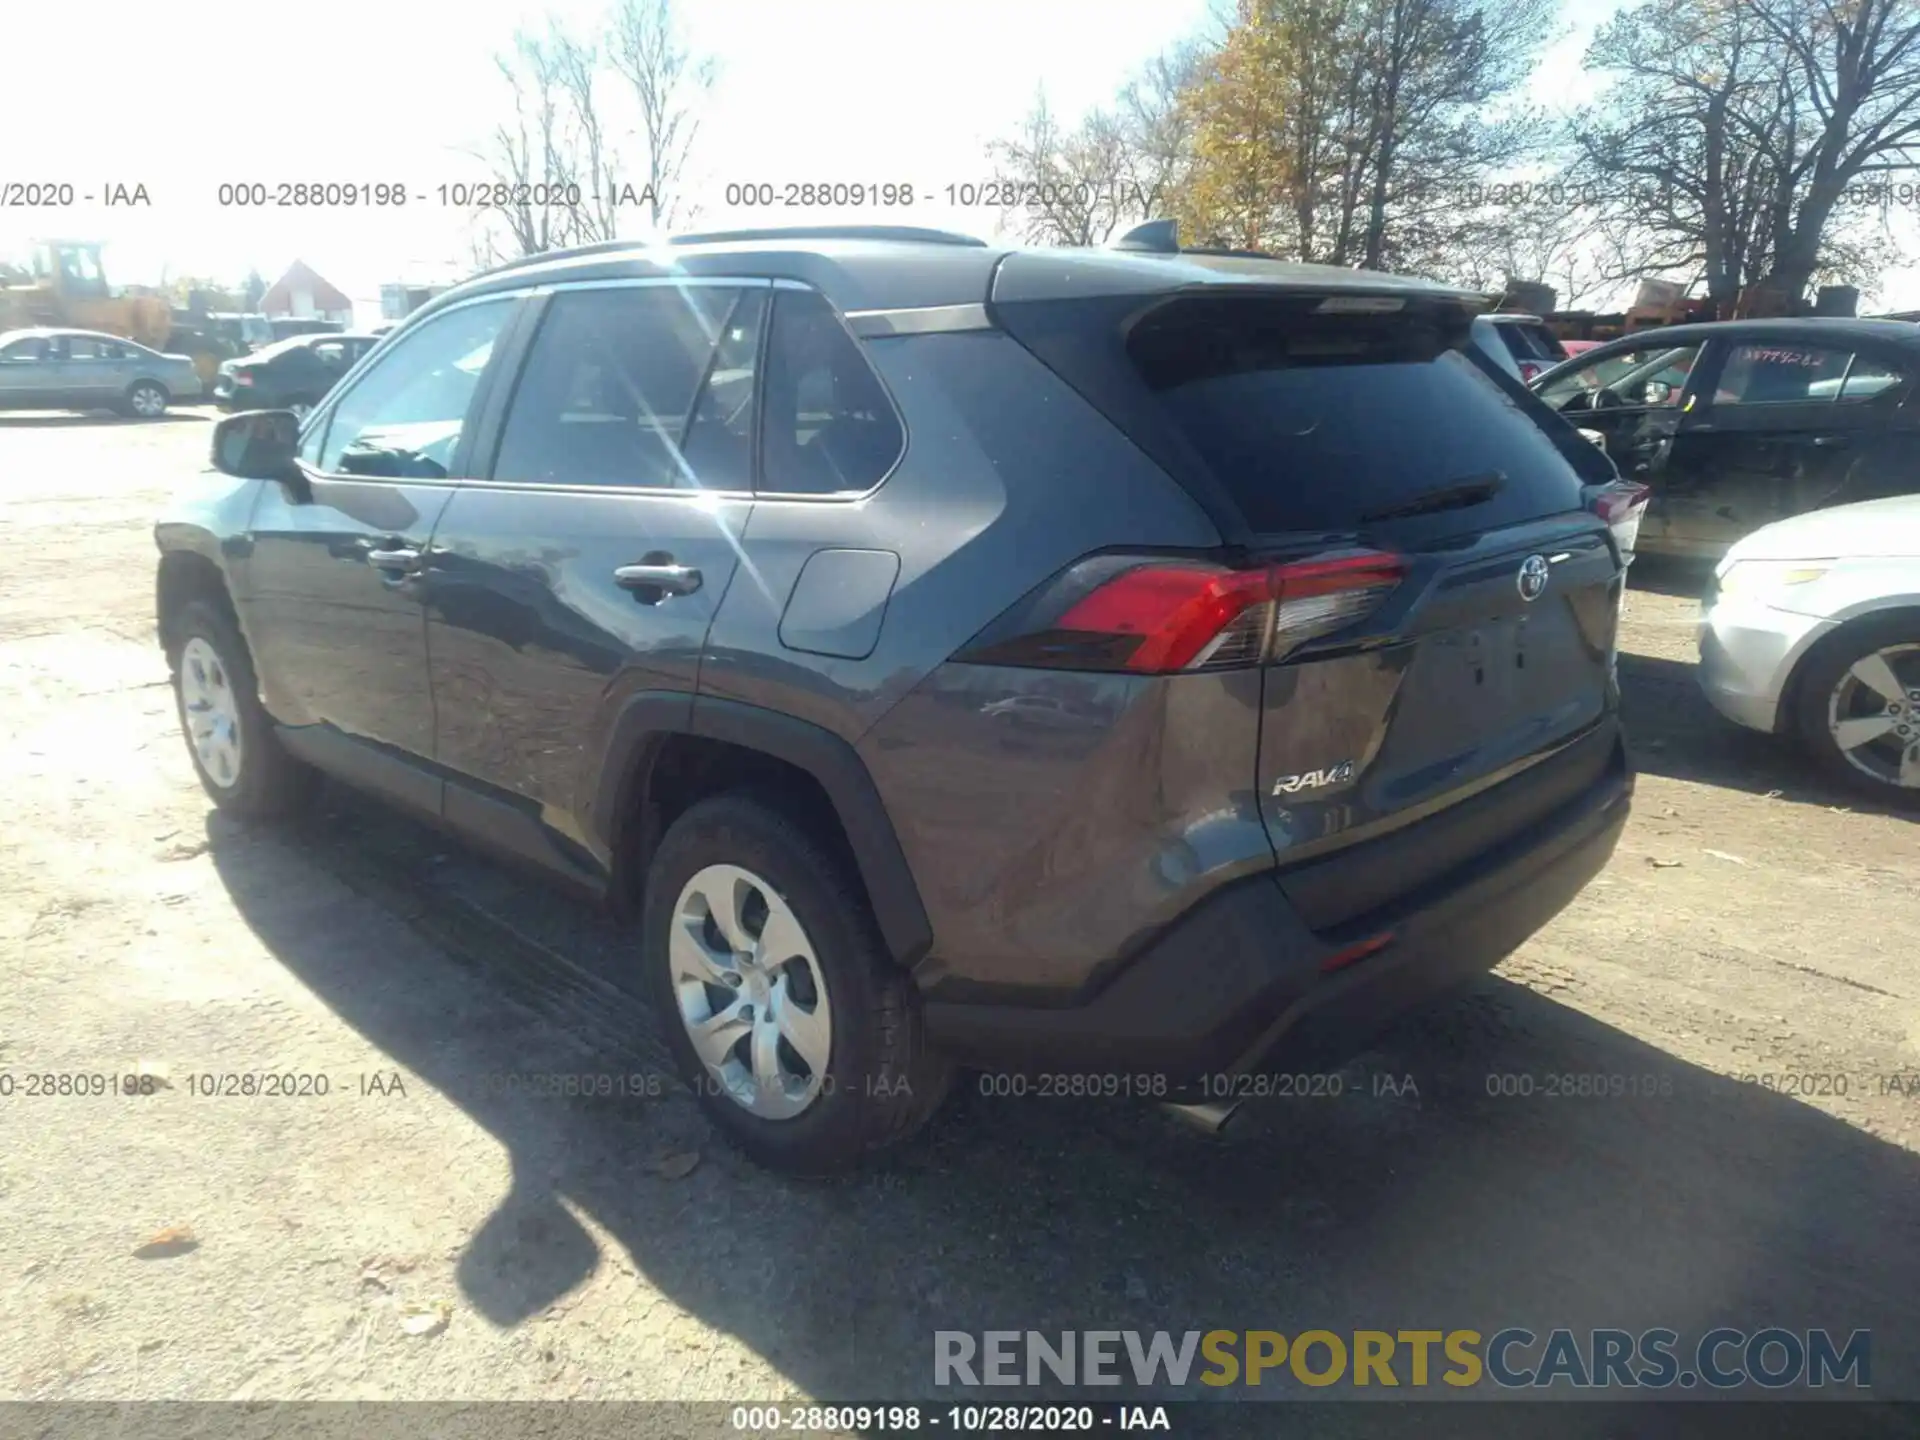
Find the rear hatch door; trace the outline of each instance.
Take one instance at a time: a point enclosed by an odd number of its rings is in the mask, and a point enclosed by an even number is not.
[[[1270,566],[1280,578],[1263,668],[1261,737],[1249,774],[1288,889],[1310,926],[1329,931],[1380,913],[1574,798],[1615,761],[1613,651],[1624,567],[1604,522],[1587,508],[1583,486],[1613,479],[1607,463],[1572,428],[1467,347],[1471,309],[1447,298],[1220,286],[1183,293],[1124,317],[1122,349],[1138,388],[1096,358],[1096,345],[1064,343],[1059,315],[1027,327],[1037,349],[1132,434],[1214,512],[1241,564]],[[1329,590],[1322,576],[1356,564],[1365,594]],[[1364,841],[1380,863],[1351,863]],[[1385,569],[1367,573],[1367,555],[1383,556]]]

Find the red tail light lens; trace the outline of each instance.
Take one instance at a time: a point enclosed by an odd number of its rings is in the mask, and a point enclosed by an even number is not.
[[[1623,558],[1631,558],[1637,538],[1637,530],[1646,510],[1651,494],[1649,487],[1637,483],[1623,481],[1601,489],[1590,502],[1590,507],[1611,529]]]
[[[1209,567],[1146,565],[1111,579],[1067,610],[1057,622],[1060,630],[1116,637],[1138,637],[1125,659],[1123,668],[1146,672],[1173,671],[1207,663],[1235,631],[1261,630],[1259,612],[1271,598],[1270,574],[1264,570],[1238,572]]]
[[[1375,608],[1404,576],[1404,562],[1389,554],[1363,550],[1239,571],[1210,563],[1101,557],[1077,566],[990,628],[957,658],[978,663],[1154,673],[1227,669],[1273,661],[1307,641],[1346,626]]]

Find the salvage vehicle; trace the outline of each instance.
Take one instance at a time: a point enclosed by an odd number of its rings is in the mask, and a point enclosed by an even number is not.
[[[283,410],[228,416],[213,435],[214,473],[187,486],[159,522],[158,623],[192,763],[217,806],[251,816],[297,808],[322,772],[366,789],[607,904],[635,930],[630,985],[653,1000],[681,1070],[720,1130],[769,1166],[826,1171],[896,1142],[929,1118],[957,1067],[1071,1079],[1070,1091],[1229,1109],[1267,1069],[1344,1059],[1396,1016],[1481,975],[1554,917],[1609,860],[1631,804],[1613,655],[1635,495],[1595,449],[1472,346],[1479,294],[1382,274],[1183,251],[1164,221],[1100,250],[1020,249],[912,227],[810,227],[603,244],[506,264],[431,300],[299,421]]]

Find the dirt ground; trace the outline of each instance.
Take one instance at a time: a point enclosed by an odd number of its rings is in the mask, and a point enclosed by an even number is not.
[[[1212,1138],[1155,1109],[962,1094],[892,1166],[833,1183],[794,1183],[760,1172],[723,1147],[664,1070],[650,1017],[621,993],[627,938],[612,924],[373,805],[337,791],[299,828],[250,831],[216,817],[193,780],[152,633],[152,516],[172,480],[204,463],[207,418],[179,411],[158,424],[52,417],[0,417],[0,944],[0,1070],[16,1082],[0,1109],[0,1391],[20,1399],[931,1398],[934,1330],[1621,1326],[1872,1329],[1874,1392],[1920,1399],[1920,1098],[1884,1092],[1886,1076],[1920,1077],[1920,828],[1823,789],[1785,748],[1722,725],[1693,691],[1690,580],[1648,569],[1630,599],[1620,667],[1641,776],[1633,821],[1606,875],[1487,982],[1356,1059],[1343,1097],[1268,1103]],[[628,1073],[651,1099],[568,1099],[504,1092],[497,1076]],[[325,1096],[201,1096],[190,1077],[247,1071],[324,1077]],[[143,1069],[166,1084],[148,1097],[26,1094],[29,1074],[125,1075]],[[1549,1097],[1547,1077],[1572,1073],[1655,1077],[1645,1097]],[[1737,1076],[1840,1075],[1847,1093],[1789,1097]],[[1498,1076],[1530,1077],[1535,1093],[1500,1097]],[[134,1253],[179,1226],[193,1237]]]

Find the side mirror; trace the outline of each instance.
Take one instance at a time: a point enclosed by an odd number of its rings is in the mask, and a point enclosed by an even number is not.
[[[237,478],[297,482],[300,474],[295,463],[299,437],[299,419],[289,410],[265,410],[239,413],[219,420],[213,431],[211,460],[217,470]]]
[[[1664,382],[1650,379],[1644,386],[1645,404],[1652,406],[1668,405],[1672,397],[1673,387]]]

